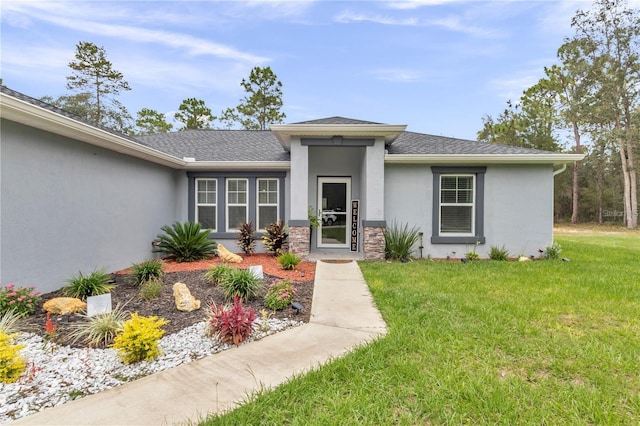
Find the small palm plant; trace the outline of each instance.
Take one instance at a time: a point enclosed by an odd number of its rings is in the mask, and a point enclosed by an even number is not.
[[[210,230],[201,230],[201,224],[194,222],[185,222],[184,224],[177,222],[170,226],[164,226],[160,229],[166,233],[162,235],[158,235],[158,243],[154,251],[175,257],[176,262],[190,262],[208,258],[214,255],[216,247],[216,242],[209,238]]]
[[[276,222],[278,223],[273,223],[265,229],[266,233],[262,238],[263,245],[264,245],[268,252],[270,252],[276,256],[280,255],[286,248],[286,243],[288,236],[286,225],[281,221]]]

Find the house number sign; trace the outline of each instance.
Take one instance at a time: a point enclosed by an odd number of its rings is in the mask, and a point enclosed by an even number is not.
[[[350,241],[351,251],[358,251],[358,227],[359,205],[359,200],[351,200],[351,220]]]

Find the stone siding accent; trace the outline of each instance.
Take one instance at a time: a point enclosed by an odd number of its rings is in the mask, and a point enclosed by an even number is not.
[[[293,253],[297,256],[304,260],[308,259],[309,255],[310,247],[310,229],[307,225],[307,227],[289,227],[289,251]]]
[[[367,260],[384,260],[385,256],[385,252],[384,229],[381,227],[364,227],[363,250],[364,258]]]

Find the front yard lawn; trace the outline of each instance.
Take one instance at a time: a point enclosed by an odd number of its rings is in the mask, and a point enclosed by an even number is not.
[[[576,235],[556,238],[570,262],[554,261],[518,262],[477,261],[472,263],[419,261],[408,263],[362,262],[361,268],[389,329],[387,336],[315,371],[268,392],[250,398],[250,402],[226,415],[210,419],[208,424],[588,424],[636,424],[640,418],[640,239],[635,235],[624,236]]]

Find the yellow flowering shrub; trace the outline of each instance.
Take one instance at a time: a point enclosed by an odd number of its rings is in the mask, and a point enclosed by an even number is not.
[[[163,336],[164,332],[160,327],[170,322],[156,316],[145,317],[133,312],[130,319],[123,324],[123,331],[115,337],[112,347],[119,350],[119,355],[123,361],[128,364],[146,360],[154,360],[160,353],[158,346],[159,339]]]
[[[12,383],[18,380],[26,368],[25,360],[19,355],[19,351],[24,348],[24,345],[17,345],[13,343],[13,337],[3,332],[0,332],[0,382],[7,383]]]

